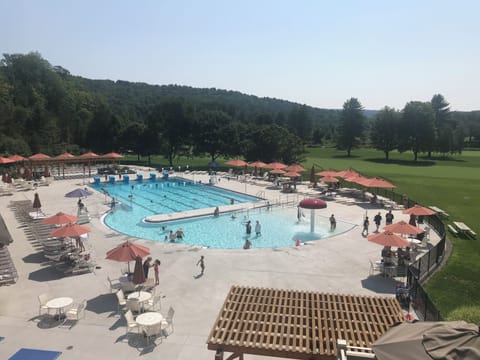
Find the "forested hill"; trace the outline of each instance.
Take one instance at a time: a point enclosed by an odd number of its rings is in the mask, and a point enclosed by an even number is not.
[[[75,77],[86,89],[107,99],[111,106],[117,109],[121,109],[122,114],[128,114],[132,120],[141,115],[128,112],[137,109],[139,104],[143,109],[151,107],[168,98],[181,98],[193,105],[203,108],[221,110],[227,112],[236,120],[244,120],[248,121],[260,115],[268,115],[274,118],[278,116],[286,116],[295,109],[301,108],[308,113],[314,123],[324,124],[337,121],[339,110],[321,109],[284,100],[272,98],[249,95],[236,91],[211,88],[198,88],[176,85],[152,85],[144,83],[137,83],[119,80],[115,82],[110,80],[93,80],[80,77]]]

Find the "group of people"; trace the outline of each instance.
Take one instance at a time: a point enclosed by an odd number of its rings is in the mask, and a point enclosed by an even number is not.
[[[367,236],[369,233],[369,228],[370,222],[368,216],[365,216],[363,223],[362,237],[363,236]],[[381,225],[382,219],[381,213],[379,211],[374,217],[373,221],[374,221],[376,228],[375,232],[379,233],[379,229]],[[394,215],[393,215],[391,210],[389,210],[385,215],[385,221],[386,225],[389,225],[393,223]]]
[[[175,232],[172,230],[169,231],[169,235],[165,235],[164,240],[165,242],[169,241],[172,242],[176,242],[177,240],[181,240],[183,239],[185,235],[183,230],[182,228],[178,228]],[[164,233],[168,231],[166,227],[164,226],[162,226],[162,232]]]
[[[155,281],[155,285],[159,285],[159,267],[161,263],[159,259],[157,259],[152,263],[152,257],[147,257],[147,258],[143,263],[143,269],[146,280],[148,277],[149,270],[152,266],[154,269]]]

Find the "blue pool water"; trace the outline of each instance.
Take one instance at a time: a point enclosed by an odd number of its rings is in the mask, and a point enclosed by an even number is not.
[[[259,201],[258,198],[206,185],[193,184],[183,180],[175,180],[138,183],[134,181],[129,184],[103,184],[93,187],[100,191],[104,188],[122,203],[104,218],[106,225],[119,232],[135,237],[157,241],[164,241],[164,237],[172,230],[183,229],[185,237],[177,243],[202,246],[213,248],[234,249],[242,248],[247,238],[252,242],[252,248],[293,247],[297,238],[303,242],[332,236],[351,230],[355,225],[337,220],[337,229],[333,232],[329,232],[329,219],[321,210],[316,212],[314,233],[310,233],[310,210],[303,210],[304,216],[298,221],[296,208],[279,208],[273,207],[268,212],[265,207],[254,210],[236,212],[233,219],[230,214],[223,214],[218,217],[212,215],[156,224],[141,222],[144,217],[156,214],[162,214],[231,204],[232,197],[236,203]],[[255,236],[255,224],[258,219],[261,225],[261,236]],[[252,227],[251,236],[246,234],[245,223],[250,219]],[[132,191],[134,197],[128,198]]]

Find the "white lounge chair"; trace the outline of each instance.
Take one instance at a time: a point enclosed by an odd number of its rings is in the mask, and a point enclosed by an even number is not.
[[[63,326],[67,323],[71,323],[70,328],[77,322],[82,318],[85,316],[86,299],[83,300],[78,304],[74,304],[65,314],[65,319],[62,325]]]
[[[48,293],[43,293],[38,296],[39,304],[39,315],[43,314],[42,313],[42,311],[46,311],[46,314],[49,314],[49,310],[50,310],[46,305],[46,303],[53,297]]]
[[[129,309],[124,315],[126,322],[126,334],[133,332],[135,329],[138,334],[140,332],[140,328],[139,326],[134,319],[132,312]]]

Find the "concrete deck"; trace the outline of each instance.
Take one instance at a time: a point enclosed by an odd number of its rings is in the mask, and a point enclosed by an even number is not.
[[[22,191],[10,196],[0,196],[0,209],[14,242],[8,247],[20,277],[16,284],[0,287],[0,335],[6,338],[0,342],[0,358],[6,359],[22,347],[62,351],[61,360],[74,359],[166,359],[171,360],[214,359],[214,352],[207,350],[207,337],[232,284],[263,287],[310,290],[332,293],[393,296],[397,281],[379,276],[369,276],[370,260],[374,261],[380,258],[381,246],[369,242],[361,236],[361,223],[366,210],[371,218],[379,210],[384,218],[386,211],[367,207],[349,206],[330,201],[325,212],[335,214],[336,218],[360,225],[347,233],[299,247],[268,249],[234,250],[202,249],[198,247],[136,239],[129,239],[151,248],[152,258],[161,260],[159,290],[164,296],[161,313],[166,314],[170,305],[175,308],[174,325],[175,331],[161,343],[159,339],[156,346],[143,347],[144,342],[128,341],[125,337],[125,321],[116,313],[117,305],[115,296],[109,292],[107,277],[117,278],[124,264],[106,260],[104,253],[130,237],[112,231],[101,223],[101,216],[108,210],[104,195],[96,192],[84,201],[92,217],[90,237],[87,246],[99,265],[94,273],[62,278],[52,269],[43,256],[27,239],[8,206],[10,201],[32,199],[35,191]],[[68,296],[78,300],[87,299],[86,316],[71,329],[52,326],[38,319],[38,295],[47,291],[56,296]],[[76,199],[65,198],[64,194],[79,186],[83,187],[82,180],[60,180],[47,187],[37,188],[45,213],[53,214],[59,211],[76,214]],[[218,186],[254,195],[262,191],[272,204],[282,199],[279,191],[222,179]],[[196,265],[200,255],[205,255],[205,275],[199,277],[200,269]],[[394,211],[395,221],[409,219],[399,211]],[[201,175],[195,174],[195,180],[203,179]],[[431,233],[432,242],[436,240],[436,234]],[[272,359],[265,357],[251,357],[257,359]],[[145,177],[151,170],[145,169]],[[184,175],[191,179],[192,175]]]

